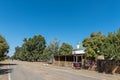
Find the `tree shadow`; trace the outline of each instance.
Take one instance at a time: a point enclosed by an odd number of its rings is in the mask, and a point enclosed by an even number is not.
[[[8,68],[8,66],[13,66],[18,64],[10,64],[0,63],[0,75],[2,75],[6,74],[11,73],[13,69],[12,68]]]
[[[11,63],[13,64],[9,63],[11,64],[7,63],[9,64],[1,63],[0,62],[0,67],[5,66],[12,66],[17,65],[19,64],[15,64]]]
[[[12,72],[12,69],[0,69],[0,75],[2,75],[7,74]]]

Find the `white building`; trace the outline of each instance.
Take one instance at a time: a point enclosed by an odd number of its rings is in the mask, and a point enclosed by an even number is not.
[[[73,57],[74,55],[74,62],[77,63],[81,63],[83,65],[84,64],[85,54],[85,49],[82,45],[78,44],[76,50],[75,48],[72,52]]]

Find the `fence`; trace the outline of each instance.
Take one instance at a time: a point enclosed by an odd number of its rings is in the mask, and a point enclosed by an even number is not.
[[[119,61],[111,60],[97,60],[97,71],[102,72],[115,74],[113,73],[119,73],[120,75],[120,59]]]

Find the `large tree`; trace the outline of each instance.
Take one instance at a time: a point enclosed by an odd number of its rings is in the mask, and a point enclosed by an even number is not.
[[[109,59],[120,60],[120,29],[115,33],[108,33],[108,35],[106,39],[105,45],[103,51],[106,58],[107,59]]]
[[[19,56],[16,58],[19,58],[21,60],[32,61],[36,61],[40,60],[42,56],[40,55],[44,53],[43,52],[46,46],[46,42],[43,36],[39,35],[36,35],[31,38],[26,39],[28,38],[26,38],[23,40],[24,42],[21,48],[18,47],[18,49],[16,48],[15,56]]]
[[[96,58],[99,54],[103,54],[103,47],[105,43],[104,43],[106,39],[107,38],[100,33],[102,32],[97,32],[99,33],[94,34],[96,33],[91,33],[91,34],[89,38],[85,38],[83,41],[83,45],[86,49],[85,52],[86,52],[86,56],[89,58]]]
[[[83,46],[86,48],[85,53],[86,51],[86,56],[89,58],[96,58],[99,54],[103,54],[105,57],[105,59],[109,59],[120,60],[120,28],[117,32],[111,33],[113,32],[108,33],[108,35],[106,36],[102,35],[99,31],[97,34],[93,33],[90,34],[92,35],[88,38],[85,38],[83,42]]]
[[[3,58],[7,55],[5,54],[8,53],[9,46],[8,45],[5,39],[3,39],[5,38],[0,35],[0,60],[5,59]]]

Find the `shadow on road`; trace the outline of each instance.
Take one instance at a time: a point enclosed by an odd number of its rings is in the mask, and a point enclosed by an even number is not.
[[[12,69],[0,69],[0,75],[2,75],[7,74],[12,72]]]
[[[18,64],[10,64],[0,63],[0,75],[2,75],[7,74],[12,72],[12,69],[7,67],[9,66],[13,66]]]
[[[0,67],[5,66],[9,66],[7,65],[13,66],[18,64],[10,64],[12,63],[8,64],[0,63]]]

